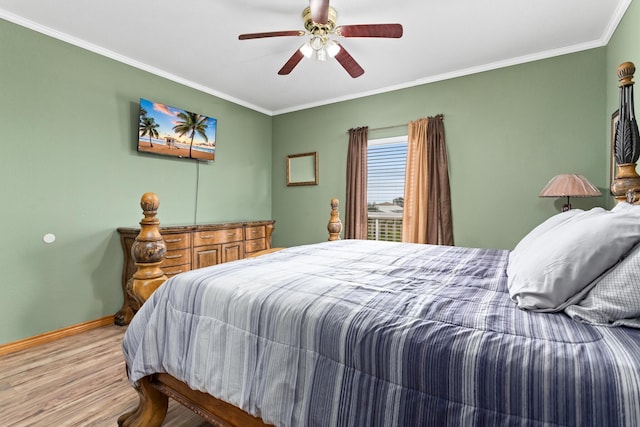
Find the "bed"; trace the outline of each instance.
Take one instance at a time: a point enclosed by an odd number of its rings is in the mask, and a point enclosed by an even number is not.
[[[159,285],[154,273],[137,275],[154,283],[153,290],[135,298],[142,302],[124,337],[123,348],[129,379],[140,395],[137,407],[117,420],[121,426],[161,426],[169,398],[179,401],[216,426],[368,426],[466,426],[470,425],[571,426],[640,426],[640,206],[620,201],[611,211],[600,208],[567,211],[553,216],[528,233],[513,251],[336,239],[337,201],[332,201],[331,241],[276,250],[263,255],[180,274]],[[154,271],[155,258],[144,268]]]
[[[129,378],[142,395],[137,410],[121,418],[120,425],[160,425],[169,397],[180,401],[216,425],[346,426],[477,425],[638,425],[640,421],[640,332],[630,327],[595,326],[573,320],[564,313],[533,312],[519,309],[509,295],[507,279],[510,251],[349,240],[338,240],[290,248],[265,255],[176,275],[156,290],[136,314],[123,343]],[[640,206],[629,206],[632,216],[640,226]],[[218,396],[212,408],[209,395]],[[640,236],[640,227],[631,232]]]

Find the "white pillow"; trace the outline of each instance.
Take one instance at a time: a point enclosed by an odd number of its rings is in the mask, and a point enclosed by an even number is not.
[[[521,254],[525,254],[529,251],[529,247],[537,245],[536,241],[543,235],[548,232],[552,232],[555,228],[560,227],[574,216],[583,213],[584,211],[580,209],[572,209],[552,216],[529,232],[526,236],[524,236],[511,253],[511,257],[516,257]]]
[[[620,202],[615,205],[611,210],[611,212],[625,211],[628,210],[635,209],[638,205],[629,204],[628,202]]]
[[[619,261],[636,243],[640,242],[640,206],[618,206],[610,211],[598,207],[587,211],[568,212],[554,216],[535,229],[520,242],[510,254],[507,270],[509,291],[511,298],[522,309],[538,311],[559,311],[583,297],[587,286]]]

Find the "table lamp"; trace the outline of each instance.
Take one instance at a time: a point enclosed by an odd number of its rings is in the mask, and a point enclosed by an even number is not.
[[[584,176],[576,174],[561,174],[552,178],[542,190],[539,195],[539,197],[567,197],[567,203],[563,205],[562,211],[564,212],[571,209],[570,197],[594,197],[602,195],[600,191],[587,180]]]

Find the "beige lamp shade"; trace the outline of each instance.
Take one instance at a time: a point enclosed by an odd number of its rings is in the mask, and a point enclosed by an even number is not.
[[[602,194],[599,189],[592,185],[584,176],[577,174],[561,174],[552,178],[542,190],[539,195],[539,197],[567,197],[567,202],[563,208],[563,212],[572,208],[569,202],[569,197],[592,197],[601,196]]]

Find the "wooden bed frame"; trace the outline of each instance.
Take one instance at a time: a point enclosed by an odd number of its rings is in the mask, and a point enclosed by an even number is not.
[[[205,393],[192,389],[183,382],[166,373],[158,373],[143,378],[136,387],[139,397],[138,407],[120,416],[117,425],[124,427],[156,427],[161,426],[167,412],[169,398],[174,399],[216,427],[261,427],[268,426],[263,421],[232,405]],[[167,278],[159,267],[163,259],[166,247],[159,230],[159,221],[156,217],[159,204],[158,196],[153,193],[145,193],[139,202],[145,216],[140,223],[141,231],[132,246],[132,255],[138,270],[127,283],[126,289],[135,312]],[[339,200],[334,198],[331,202],[330,219],[327,228],[330,241],[339,240],[342,226],[339,216]],[[256,256],[273,252],[283,248],[272,248],[252,255]]]

